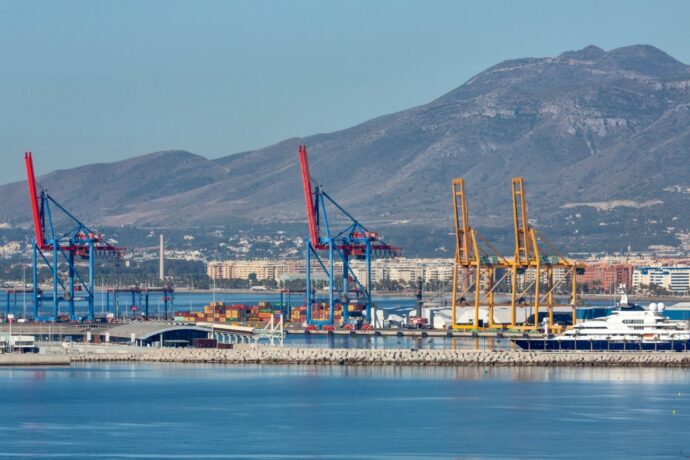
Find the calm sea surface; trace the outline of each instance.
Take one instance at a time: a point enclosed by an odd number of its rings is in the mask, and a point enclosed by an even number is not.
[[[690,371],[670,369],[422,368],[365,367],[247,366],[115,364],[74,366],[70,368],[0,368],[0,456],[15,458],[369,458],[634,458],[687,459],[690,455]]]

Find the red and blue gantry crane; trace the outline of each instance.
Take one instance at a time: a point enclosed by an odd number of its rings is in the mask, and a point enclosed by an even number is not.
[[[34,318],[39,321],[55,321],[59,319],[62,304],[67,304],[70,321],[80,319],[75,312],[75,302],[86,302],[88,309],[85,319],[93,320],[95,316],[94,304],[95,296],[95,259],[123,259],[125,248],[116,247],[105,241],[103,236],[85,225],[52,197],[42,188],[38,193],[31,152],[26,152],[25,162],[35,235],[33,242],[33,298]],[[52,286],[50,290],[39,290],[39,270],[40,266],[47,266],[51,274]],[[82,273],[82,269],[75,263],[79,259],[88,261],[87,267],[88,273]],[[51,303],[53,308],[43,312],[43,301]]]
[[[309,325],[321,326],[334,324],[334,314],[338,305],[342,308],[342,324],[350,324],[354,320],[364,320],[367,324],[371,324],[371,259],[400,256],[401,249],[387,244],[374,232],[368,230],[329,195],[325,191],[322,185],[315,181],[313,186],[310,174],[306,146],[300,145],[298,150],[305,200],[309,232],[306,242],[306,320]],[[327,291],[329,312],[327,318],[313,318],[313,307],[317,305],[316,290],[312,284],[312,257],[315,261],[315,271],[320,271],[328,281]],[[350,259],[364,260],[364,281],[360,279],[350,265]],[[336,258],[341,262],[341,279],[336,281],[335,270]],[[338,214],[329,221],[328,211],[329,208]],[[334,228],[335,223],[345,221],[344,227],[340,229]],[[351,312],[348,307],[353,304],[357,306]]]

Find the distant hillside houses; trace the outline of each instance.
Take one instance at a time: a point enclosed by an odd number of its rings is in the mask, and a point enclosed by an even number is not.
[[[0,246],[0,258],[10,258],[15,256],[21,253],[21,246],[20,242],[16,241],[12,241]]]

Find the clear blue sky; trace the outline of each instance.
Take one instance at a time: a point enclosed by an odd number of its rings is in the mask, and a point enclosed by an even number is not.
[[[184,1],[106,0],[56,1],[4,0],[0,4],[0,183],[24,179],[22,152],[33,150],[38,173],[99,161],[112,161],[164,149],[183,149],[212,158],[269,145],[282,139],[342,129],[380,115],[425,103],[462,84],[473,75],[504,59],[548,56],[594,44],[606,49],[642,43],[655,45],[685,63],[690,63],[690,1],[440,1],[367,0],[359,1]]]

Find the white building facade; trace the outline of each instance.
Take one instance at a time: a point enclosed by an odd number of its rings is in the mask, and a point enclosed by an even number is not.
[[[639,288],[643,285],[655,285],[677,293],[681,293],[690,291],[690,267],[683,266],[681,267],[676,266],[674,267],[636,267],[633,272],[632,280],[633,288]]]

